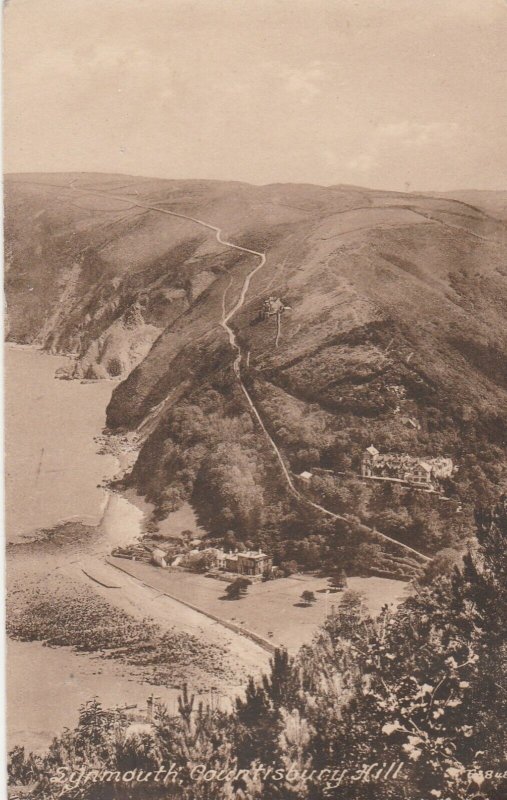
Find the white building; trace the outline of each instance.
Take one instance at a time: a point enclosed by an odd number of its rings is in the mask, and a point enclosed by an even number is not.
[[[311,472],[307,471],[303,471],[303,472],[298,475],[298,476],[302,481],[306,483],[310,483],[312,479],[313,476]]]

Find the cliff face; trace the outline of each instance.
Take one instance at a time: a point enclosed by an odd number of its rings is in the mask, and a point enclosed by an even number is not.
[[[174,195],[186,200],[206,197],[206,188],[199,184],[180,189],[167,181],[142,181],[114,176],[42,175],[6,177],[6,234],[8,317],[8,338],[22,342],[34,342],[53,352],[72,352],[77,354],[76,376],[105,377],[125,377],[146,354],[153,342],[164,329],[188,310],[216,277],[207,259],[217,249],[209,246],[202,230],[183,228],[178,220],[160,216],[133,204],[138,198],[158,202]],[[121,187],[127,201],[113,200],[103,192],[119,191]],[[77,184],[89,187],[91,194],[70,188]]]
[[[212,232],[194,223],[146,208],[156,206],[200,219],[223,229],[223,239],[266,254],[266,265],[254,276],[244,303],[231,320],[243,353],[242,376],[268,429],[292,471],[317,468],[350,473],[357,471],[362,448],[373,441],[379,449],[453,457],[460,467],[451,491],[461,503],[470,503],[505,479],[507,414],[507,245],[504,196],[488,193],[482,208],[480,192],[466,198],[390,193],[355,188],[278,185],[259,187],[233,183],[147,180],[115,176],[11,176],[6,179],[7,294],[11,339],[41,342],[47,349],[77,352],[76,376],[126,378],[115,390],[107,414],[111,429],[142,429],[147,437],[131,480],[156,503],[159,518],[190,496],[213,532],[231,528],[252,538],[308,537],[308,527],[323,535],[313,517],[295,522],[272,451],[249,412],[232,369],[233,354],[220,319],[237,302],[245,277],[259,258],[219,244]],[[340,485],[319,487],[333,507],[371,524],[393,505],[405,518],[379,521],[409,542],[424,538],[423,517],[434,531],[430,548],[450,544],[442,532],[457,525],[438,508],[426,506],[420,497],[379,498],[373,490],[345,476]],[[278,318],[260,313],[269,296],[280,299],[287,308]]]
[[[129,374],[133,367],[142,361],[149,351],[153,343],[160,333],[160,328],[145,321],[141,304],[137,299],[96,339],[92,341],[88,348],[83,352],[72,366],[60,369],[57,373],[57,377],[72,379],[77,378],[93,379],[124,378]]]

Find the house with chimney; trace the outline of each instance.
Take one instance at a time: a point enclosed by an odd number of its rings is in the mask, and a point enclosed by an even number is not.
[[[260,550],[256,551],[247,551],[237,554],[237,568],[238,574],[251,577],[257,576],[261,576],[266,570],[271,568],[272,562],[270,558]]]
[[[208,548],[200,552],[213,554],[213,569],[217,572],[245,576],[252,578],[261,577],[265,571],[272,567],[272,559],[260,549],[256,551],[232,552],[225,552],[221,549],[215,548]]]

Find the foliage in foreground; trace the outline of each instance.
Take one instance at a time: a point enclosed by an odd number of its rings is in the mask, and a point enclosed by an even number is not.
[[[423,586],[394,613],[386,608],[375,621],[366,615],[360,596],[348,591],[334,616],[329,617],[310,648],[305,646],[295,660],[279,650],[273,659],[271,671],[259,684],[251,680],[244,698],[237,700],[233,714],[197,707],[185,691],[176,718],[162,711],[152,728],[138,730],[123,718],[111,716],[92,703],[82,710],[79,726],[56,739],[43,759],[27,757],[17,749],[11,755],[9,770],[12,783],[39,780],[35,793],[42,798],[62,797],[66,800],[175,797],[190,800],[245,797],[251,800],[323,800],[330,797],[351,800],[465,800],[501,800],[507,796],[505,721],[507,717],[507,498],[491,511],[477,513],[477,547],[450,576]],[[171,763],[179,771],[177,783],[133,782],[114,784],[100,773],[97,782],[66,787],[48,782],[60,766],[70,770],[156,770]],[[403,762],[399,778],[374,780],[365,775],[364,766]],[[225,781],[200,779],[200,764],[217,771],[248,772]],[[318,779],[318,771],[329,768],[348,770],[338,784]],[[292,779],[277,780],[276,769],[291,769]]]

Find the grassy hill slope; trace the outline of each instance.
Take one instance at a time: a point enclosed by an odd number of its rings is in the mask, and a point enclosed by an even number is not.
[[[326,559],[359,563],[383,559],[360,526],[373,526],[429,552],[464,541],[470,528],[473,504],[506,483],[507,399],[507,228],[500,212],[506,197],[471,198],[393,193],[339,186],[283,185],[257,186],[209,181],[163,181],[122,176],[57,175],[6,177],[7,288],[11,339],[40,342],[49,349],[77,352],[76,376],[119,375],[126,378],[115,390],[108,411],[108,425],[115,431],[143,426],[149,433],[130,479],[154,504],[158,519],[190,497],[211,533],[219,537],[229,528],[241,539],[270,548],[279,560],[294,558],[308,564]],[[293,502],[267,440],[251,417],[231,368],[233,355],[220,322],[223,306],[231,308],[257,258],[222,246],[202,226],[134,206],[137,201],[185,213],[221,227],[227,240],[267,254],[266,265],[253,279],[245,304],[232,321],[245,355],[241,372],[267,427],[293,472],[317,468],[333,471],[315,480],[309,492],[351,521],[340,526]],[[362,449],[372,442],[383,451],[452,456],[459,468],[446,490],[453,503],[397,487],[378,488],[357,479]],[[280,297],[290,309],[282,314],[278,344],[276,318],[261,319],[261,303],[269,296]],[[100,193],[130,198],[131,205]]]

